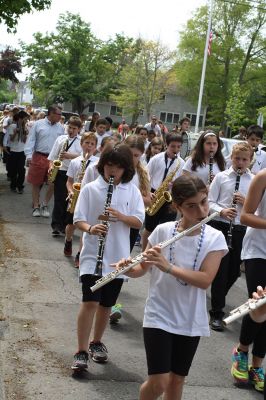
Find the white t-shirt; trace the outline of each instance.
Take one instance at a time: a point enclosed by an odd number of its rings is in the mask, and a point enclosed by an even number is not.
[[[208,316],[206,306],[206,290],[201,289],[191,285],[181,285],[174,276],[165,273],[161,271],[156,267],[152,267],[150,271],[150,285],[144,313],[144,319],[143,326],[145,327],[161,329],[171,333],[189,336],[209,336],[209,329]],[[173,264],[188,269],[192,270],[199,240],[199,235],[185,236],[180,240],[175,242],[172,249],[174,256]],[[227,245],[224,237],[222,233],[206,224],[202,246],[197,258],[196,270],[199,270],[202,263],[209,252],[223,250],[225,255],[228,251]],[[174,229],[175,222],[167,222],[158,226],[149,237],[149,243],[153,246],[172,237]],[[169,253],[170,251],[169,246],[161,250],[163,254],[169,261]]]
[[[71,160],[67,171],[67,176],[73,178],[74,182],[77,182],[80,174],[81,172],[82,165],[81,163],[84,159],[83,155],[80,156]],[[86,168],[87,169],[91,163],[99,159],[96,157],[92,155],[92,156],[88,157],[90,158],[85,162],[88,163],[88,164]]]
[[[163,180],[165,168],[166,167],[165,160],[165,152],[162,152],[152,157],[147,165],[147,168],[150,176],[151,188],[156,189],[158,189],[161,184]],[[184,160],[180,157],[178,156],[174,161],[168,171],[167,175],[168,175],[177,167],[177,163],[179,163],[179,168],[176,173],[172,181],[174,181],[177,177],[181,175],[182,171],[182,168],[184,164]],[[167,166],[169,166],[171,162],[171,158],[167,158]]]
[[[192,169],[192,160],[190,156],[185,163],[182,169],[201,179],[205,184],[208,184],[209,174],[209,164],[205,164],[201,167],[197,167],[197,168],[194,172]],[[214,177],[217,173],[221,172],[216,162],[214,162],[213,165],[213,173]]]
[[[241,259],[244,260],[258,258],[266,259],[266,229],[257,229],[250,227],[248,227],[245,235],[243,241],[241,256]],[[266,217],[266,192],[264,192],[260,203],[255,214],[265,219]]]
[[[17,134],[15,138],[12,142],[10,139],[10,136],[13,135],[14,131],[17,127],[16,123],[12,123],[12,124],[8,126],[6,133],[4,137],[3,144],[4,146],[8,146],[10,147],[10,151],[15,152],[24,152],[25,142],[18,140],[18,136]]]
[[[99,223],[98,216],[103,213],[107,194],[108,184],[100,175],[96,180],[84,186],[80,193],[74,215],[74,223],[78,221],[84,221],[94,225]],[[122,258],[127,258],[130,254],[130,243],[129,241],[130,227],[121,221],[111,222],[106,239],[103,261],[103,275],[115,270],[109,265],[118,261]],[[145,215],[145,210],[143,200],[139,190],[133,183],[129,182],[130,183],[120,184],[114,187],[111,204],[111,206],[127,216],[133,216],[143,223]],[[89,274],[93,274],[95,269],[97,256],[98,244],[98,236],[85,233],[83,235],[83,245],[80,257],[80,275]]]

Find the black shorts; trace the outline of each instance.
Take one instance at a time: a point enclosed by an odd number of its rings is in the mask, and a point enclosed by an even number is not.
[[[164,203],[163,205],[154,216],[149,216],[146,212],[145,215],[145,220],[144,225],[146,230],[150,232],[154,232],[153,231],[159,224],[170,221],[175,221],[177,214],[177,212],[172,208],[171,204],[167,203]]]
[[[180,376],[187,376],[199,343],[200,338],[199,336],[191,337],[169,333],[163,330],[154,328],[143,328],[144,343],[145,347],[148,370],[148,375],[161,374],[172,372],[173,373]]]
[[[82,302],[87,302],[92,301],[97,302],[104,307],[111,307],[116,304],[116,301],[119,295],[123,283],[123,279],[115,279],[93,293],[90,289],[100,277],[93,275],[87,274],[81,276],[82,288]]]

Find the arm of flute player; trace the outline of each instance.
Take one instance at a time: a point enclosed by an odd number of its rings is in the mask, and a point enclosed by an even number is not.
[[[129,226],[129,227],[137,229],[140,229],[142,225],[142,223],[137,217],[133,216],[128,216],[111,207],[110,207],[106,209],[111,215],[113,217],[117,220],[122,222]]]
[[[266,321],[266,304],[265,304],[250,312],[250,316],[252,319],[254,321],[258,323],[264,323],[262,322]],[[257,287],[257,292],[254,292],[253,295],[253,299],[257,300],[265,296],[266,296],[266,286],[264,289],[260,286]]]
[[[147,262],[143,261],[125,273],[123,274],[125,275],[132,278],[137,278],[141,277],[146,274],[146,273],[150,268],[151,267],[150,263],[145,263]],[[129,259],[123,259],[119,261],[119,262],[115,264],[111,264],[111,266],[117,268],[115,269],[119,269],[131,263],[131,258],[127,258]],[[150,248],[152,246],[148,243],[146,250]]]
[[[220,250],[210,252],[205,258],[202,263],[199,271],[194,271],[189,269],[185,269],[179,266],[173,265],[162,255],[160,247],[156,246],[146,251],[145,250],[146,265],[149,262],[154,265],[158,268],[163,272],[171,274],[172,276],[181,280],[193,286],[203,289],[207,289],[210,285],[214,279],[220,265],[221,260],[224,255],[224,251]]]
[[[107,232],[107,228],[106,226],[102,224],[98,224],[92,225],[87,222],[83,221],[76,221],[74,225],[80,230],[83,232],[89,233],[91,235],[97,235],[104,234]]]
[[[255,215],[255,211],[256,211],[262,199],[266,186],[265,181],[266,175],[266,171],[262,170],[252,179],[250,187],[244,203],[240,218],[241,223],[248,226],[259,229],[266,229],[266,219],[259,216]]]

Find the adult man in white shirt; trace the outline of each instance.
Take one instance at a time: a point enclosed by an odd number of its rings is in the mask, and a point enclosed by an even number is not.
[[[53,105],[48,108],[48,115],[46,118],[38,120],[33,126],[25,146],[26,163],[29,168],[27,180],[32,186],[33,216],[38,218],[41,214],[44,217],[49,217],[50,215],[47,205],[53,193],[53,185],[48,186],[43,203],[40,211],[40,191],[43,184],[47,181],[47,177],[49,166],[49,161],[47,158],[57,137],[64,134],[64,128],[60,122],[62,111],[60,107],[56,105]]]
[[[146,124],[145,125],[144,127],[149,131],[153,130],[156,134],[156,136],[161,136],[161,129],[158,123],[158,118],[154,114],[151,118],[151,122]]]

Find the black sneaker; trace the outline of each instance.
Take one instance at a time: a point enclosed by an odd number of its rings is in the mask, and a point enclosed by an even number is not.
[[[100,342],[91,342],[89,346],[89,353],[93,361],[100,363],[104,363],[108,361],[108,357],[107,354],[108,352],[104,344]]]
[[[224,331],[224,326],[222,321],[223,320],[218,318],[212,317],[211,316],[210,323],[210,328],[213,330],[221,332]]]
[[[75,257],[75,267],[78,268],[79,268],[79,262],[80,256],[80,252],[78,252]]]
[[[52,231],[52,235],[53,237],[60,236],[60,231],[57,229],[55,229]]]
[[[64,254],[65,256],[70,257],[72,256],[72,240],[69,241],[65,240],[64,250]]]
[[[89,360],[88,353],[85,351],[79,351],[81,352],[77,352],[74,356],[74,360],[73,363],[71,367],[74,370],[86,370],[88,367],[88,358]]]

